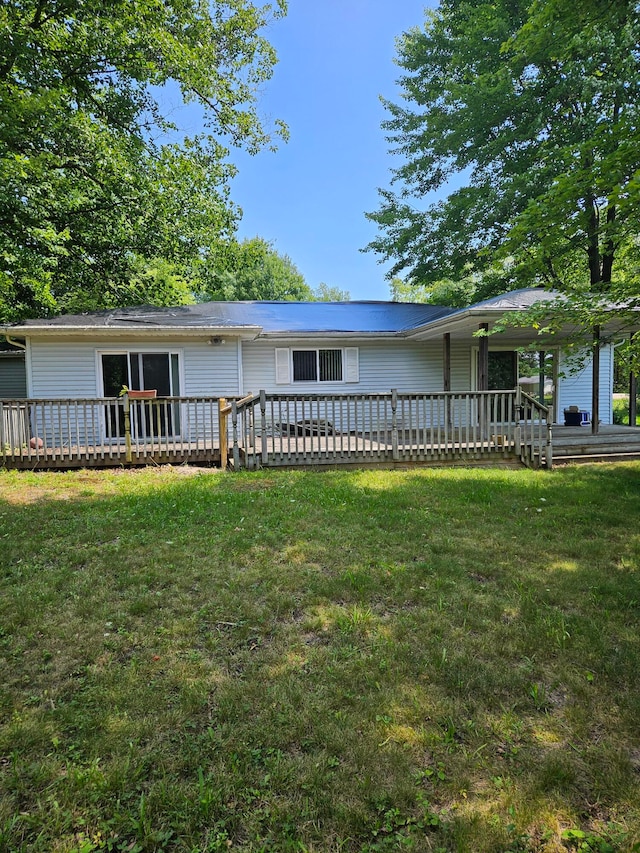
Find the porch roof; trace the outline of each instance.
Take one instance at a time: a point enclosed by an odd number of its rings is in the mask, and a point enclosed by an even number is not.
[[[481,324],[487,324],[490,331],[498,320],[510,314],[525,311],[541,302],[555,303],[561,295],[555,291],[546,291],[540,288],[527,288],[503,294],[455,311],[446,316],[412,330],[407,335],[413,339],[425,341],[439,338],[448,333],[452,340],[462,340],[469,341],[478,331]],[[521,327],[513,326],[496,333],[495,340],[496,344],[518,347],[536,344],[542,349],[559,345],[575,337],[585,330],[572,323],[567,323],[560,329],[555,330],[552,334],[542,329],[538,331],[531,326]],[[601,326],[602,335],[612,337],[638,329],[638,319],[631,323],[628,319],[617,318]]]

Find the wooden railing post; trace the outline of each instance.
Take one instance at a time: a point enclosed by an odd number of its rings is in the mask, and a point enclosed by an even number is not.
[[[392,426],[391,434],[392,440],[392,456],[393,460],[397,460],[399,458],[398,437],[397,407],[398,397],[397,389],[391,389],[391,396]]]
[[[238,420],[237,401],[233,400],[231,404],[232,430],[232,449],[234,465],[234,470],[239,470],[240,466],[240,457],[238,439]]]
[[[522,411],[522,396],[520,387],[516,387],[515,400],[515,418],[514,441],[514,449],[516,454],[521,457],[522,453],[522,433],[520,423],[520,418]]]
[[[260,425],[261,433],[261,454],[262,464],[266,465],[268,461],[267,432],[266,411],[266,394],[265,390],[260,390],[259,395],[259,401],[261,417],[261,427]]]
[[[132,458],[131,426],[130,407],[130,401],[128,393],[125,392],[123,396],[124,421],[125,441],[125,458],[127,463],[132,463]]]
[[[227,423],[228,413],[227,402],[225,398],[220,398],[218,402],[219,412],[219,433],[220,455],[220,466],[222,470],[226,470],[228,463],[228,438]]]
[[[545,465],[548,471],[553,467],[553,454],[552,431],[552,426],[548,419],[547,421],[547,433],[546,437],[545,458]]]

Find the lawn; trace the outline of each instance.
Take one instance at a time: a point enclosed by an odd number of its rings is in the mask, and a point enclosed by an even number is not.
[[[640,464],[627,465],[568,467],[552,473],[485,469],[314,472],[198,473],[175,470],[0,474],[0,850],[39,853],[261,851],[323,853],[393,852],[640,851]]]

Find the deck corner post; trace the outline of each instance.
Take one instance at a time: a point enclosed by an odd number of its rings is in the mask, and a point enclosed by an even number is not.
[[[125,458],[127,463],[132,463],[131,421],[130,412],[130,401],[128,393],[125,392],[123,396],[124,423],[125,439]]]
[[[265,390],[260,390],[259,395],[259,401],[261,417],[261,460],[263,466],[267,464],[268,460],[267,433],[266,410],[266,394]]]
[[[392,444],[392,457],[394,461],[399,459],[398,434],[397,409],[398,395],[397,389],[391,389],[391,396],[392,426],[391,434]]]
[[[234,399],[231,404],[232,434],[232,449],[234,470],[240,470],[240,457],[238,439],[238,416],[237,401]]]
[[[545,451],[545,466],[547,470],[551,470],[553,466],[553,454],[552,431],[552,425],[548,421],[547,426],[546,442]]]
[[[515,420],[514,439],[514,449],[517,456],[522,458],[522,431],[520,423],[522,416],[522,388],[518,385],[515,392],[515,409],[514,416]]]
[[[226,398],[219,398],[218,402],[219,414],[219,433],[220,455],[220,464],[221,470],[226,470],[228,463],[228,454],[227,405]]]

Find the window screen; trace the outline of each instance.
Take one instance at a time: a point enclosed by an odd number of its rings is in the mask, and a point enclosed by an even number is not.
[[[317,368],[317,352],[309,350],[295,350],[292,352],[293,360],[293,382],[317,381],[318,377]]]
[[[321,350],[292,350],[293,376],[293,382],[341,382],[343,378],[342,349],[323,349]]]
[[[319,375],[320,381],[342,381],[342,351],[338,349],[330,349],[328,350],[319,350]]]

